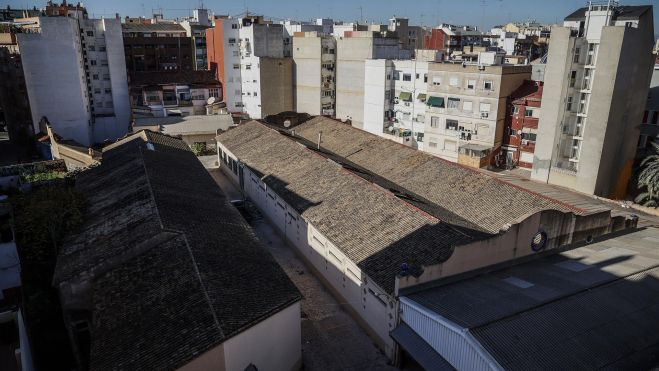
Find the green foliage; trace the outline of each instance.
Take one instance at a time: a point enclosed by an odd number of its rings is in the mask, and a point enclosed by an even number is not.
[[[211,155],[216,153],[212,150],[207,148],[206,144],[204,143],[195,143],[190,146],[190,147],[193,153],[197,156]]]
[[[29,174],[25,174],[21,176],[21,181],[24,183],[29,183],[49,180],[60,179],[66,177],[67,173],[63,172],[55,171],[47,171],[49,172],[44,172]]]
[[[659,144],[655,143],[651,143],[654,148],[655,154],[646,157],[640,164],[641,171],[638,175],[638,179],[637,183],[639,189],[646,189],[635,198],[635,202],[647,207],[655,207],[659,206]]]
[[[81,194],[77,193],[70,184],[62,183],[39,188],[31,192],[16,195],[11,199],[14,212],[14,221],[16,232],[16,239],[21,261],[25,263],[34,262],[55,262],[59,245],[67,232],[74,230],[82,224],[83,219],[82,215],[85,202]]]

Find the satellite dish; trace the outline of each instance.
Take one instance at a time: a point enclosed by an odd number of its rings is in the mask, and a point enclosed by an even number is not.
[[[216,98],[214,97],[209,97],[207,100],[207,104],[210,105],[212,105],[214,102],[215,104]]]
[[[288,128],[289,127],[291,126],[291,122],[290,119],[286,119],[284,122],[284,127]]]

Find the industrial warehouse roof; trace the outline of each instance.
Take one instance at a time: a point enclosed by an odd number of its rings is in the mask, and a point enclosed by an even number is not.
[[[460,327],[465,328],[505,370],[626,369],[648,369],[659,363],[659,229],[648,228],[520,265],[438,287],[430,288],[404,296]]]
[[[400,271],[401,263],[408,263],[411,267],[438,264],[448,259],[452,253],[454,246],[465,244],[484,237],[483,233],[469,231],[441,221],[397,198],[390,192],[358,176],[280,133],[255,120],[221,134],[217,138],[232,154],[262,177],[263,181],[327,238],[381,287],[389,292],[394,292],[395,277]]]
[[[621,6],[615,7],[615,15],[614,19],[619,20],[638,20],[645,12],[653,10],[651,5],[640,5],[638,6]],[[586,7],[582,7],[566,17],[565,17],[564,21],[577,21],[584,20],[586,12],[589,9]]]
[[[258,241],[249,227],[190,150],[179,140],[151,132],[140,132],[105,149],[101,165],[80,173],[75,188],[86,196],[88,205],[81,230],[67,239],[58,258],[54,281],[60,283],[91,280],[93,323],[91,327],[91,369],[176,369],[214,347],[301,299],[299,292],[269,253]]]
[[[293,128],[296,134],[310,141],[317,141],[318,133],[322,131],[321,148],[386,179],[406,189],[443,209],[443,213],[435,214],[439,219],[448,220],[468,228],[475,229],[490,233],[497,233],[508,224],[516,223],[533,213],[548,209],[584,214],[585,211],[548,197],[524,189],[480,171],[449,162],[439,158],[352,127],[335,120],[323,117],[317,117]]]

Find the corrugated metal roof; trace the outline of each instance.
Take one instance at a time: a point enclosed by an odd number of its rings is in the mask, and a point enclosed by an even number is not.
[[[427,371],[452,371],[456,369],[440,355],[426,342],[418,335],[405,323],[401,322],[390,334],[393,339],[401,346]]]
[[[618,365],[645,366],[659,361],[656,350],[659,345],[659,247],[655,239],[659,237],[659,229],[648,228],[552,256],[454,283],[421,291],[406,297],[469,331],[505,369],[599,369]]]

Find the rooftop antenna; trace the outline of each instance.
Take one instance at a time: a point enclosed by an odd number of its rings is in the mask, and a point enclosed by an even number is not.
[[[364,24],[363,23],[363,7],[361,6],[359,7],[360,13],[360,23]]]

